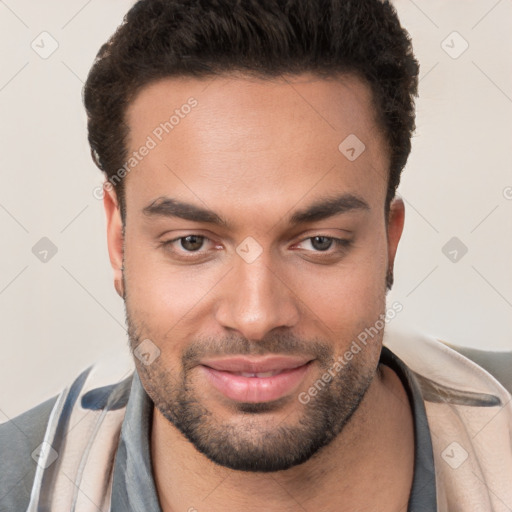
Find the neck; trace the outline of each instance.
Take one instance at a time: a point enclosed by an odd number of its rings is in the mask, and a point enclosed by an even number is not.
[[[344,511],[363,510],[396,511],[407,505],[412,483],[414,460],[414,441],[413,418],[406,392],[396,374],[386,366],[380,364],[379,369],[359,407],[341,433],[306,462],[287,470],[270,473],[254,473],[234,470],[216,465],[197,450],[158,410],[154,409],[151,439],[152,460],[156,486],[163,512],[174,512],[181,510],[218,512],[233,509],[242,509],[247,512],[266,511],[291,512],[301,508],[309,510],[318,509]]]

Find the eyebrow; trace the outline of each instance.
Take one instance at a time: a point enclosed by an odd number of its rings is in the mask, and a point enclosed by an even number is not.
[[[353,211],[366,211],[371,209],[368,203],[361,198],[351,194],[342,194],[342,195],[330,198],[323,198],[315,202],[306,208],[295,212],[291,217],[289,223],[292,225],[323,220],[332,216]]]
[[[141,210],[145,216],[152,217],[162,216],[163,217],[174,217],[200,223],[207,223],[221,226],[227,229],[231,227],[228,222],[212,210],[181,201],[170,197],[163,196],[156,199]],[[291,226],[299,224],[323,220],[336,215],[354,211],[363,211],[370,210],[368,203],[361,198],[351,194],[347,193],[339,196],[323,198],[316,201],[304,209],[294,212],[288,222]]]

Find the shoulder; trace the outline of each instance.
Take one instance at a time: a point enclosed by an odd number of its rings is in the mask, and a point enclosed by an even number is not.
[[[510,383],[505,377],[508,373],[502,367],[506,360],[510,361],[512,353],[489,352],[457,347],[430,335],[407,328],[395,328],[385,334],[384,344],[389,348],[423,381],[435,384],[438,389],[445,388],[456,389],[470,393],[494,396],[496,404],[507,404],[511,398],[508,388]],[[492,404],[486,400],[482,405],[487,407]]]
[[[455,350],[437,338],[421,333],[408,332],[403,335],[393,331],[384,342],[405,362],[418,384],[425,406],[432,444],[436,476],[437,496],[441,499],[446,510],[474,510],[474,505],[479,504],[487,510],[498,510],[505,503],[512,503],[512,455],[510,448],[512,441],[512,398],[496,362],[501,358],[502,354],[483,351],[463,350]],[[488,487],[488,482],[492,482],[492,490]]]
[[[32,454],[43,442],[47,424],[57,397],[53,397],[24,413],[0,425],[0,511],[15,510],[23,510],[28,506],[32,484],[37,466]]]
[[[120,422],[128,400],[134,373],[133,360],[126,354],[116,355],[97,362],[82,372],[61,394],[50,399],[22,414],[0,425],[0,512],[23,511],[28,507],[33,484],[38,466],[35,459],[45,453],[40,447],[44,440],[49,423],[52,423],[52,437],[48,444],[55,446],[56,439],[66,439],[71,456],[83,449],[83,445],[88,438],[79,439],[79,429],[72,427],[74,438],[66,437],[71,415],[77,415],[76,422],[85,427],[87,422],[81,421],[84,414],[94,420],[95,416],[89,413],[94,411],[103,418],[106,412],[116,413]],[[59,454],[57,461],[61,461],[65,451],[58,450]],[[52,415],[53,408],[57,411]]]

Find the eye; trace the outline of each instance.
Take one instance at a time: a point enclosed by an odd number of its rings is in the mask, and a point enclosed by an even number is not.
[[[347,248],[351,245],[351,241],[349,240],[320,235],[316,235],[318,236],[309,237],[300,243],[299,246],[307,242],[312,247],[314,252],[326,252],[334,246],[336,248],[341,251]],[[336,251],[330,251],[331,253]]]
[[[181,247],[187,251],[198,251],[202,246],[204,242],[205,237],[197,235],[188,235],[188,236],[180,238],[181,243]]]
[[[206,251],[201,250],[205,247],[205,242],[210,240],[205,236],[194,234],[190,234],[185,236],[180,237],[167,241],[161,242],[161,245],[167,250],[178,256],[194,253],[198,254],[202,254]]]

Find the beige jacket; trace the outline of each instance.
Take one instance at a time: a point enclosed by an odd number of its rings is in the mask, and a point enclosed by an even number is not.
[[[416,375],[424,400],[432,440],[436,477],[438,511],[443,512],[512,512],[512,398],[509,392],[485,370],[431,336],[407,333],[397,331],[385,336],[384,344],[400,358]]]

